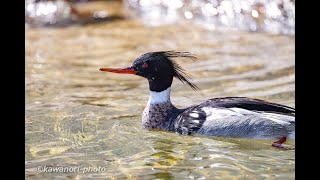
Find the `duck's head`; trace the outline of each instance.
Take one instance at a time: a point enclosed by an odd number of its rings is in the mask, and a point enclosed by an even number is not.
[[[195,56],[188,52],[164,51],[160,51],[156,52],[149,52],[142,55],[135,60],[131,66],[124,68],[100,68],[100,71],[104,71],[109,72],[125,74],[134,74],[146,78],[149,82],[149,86],[150,90],[156,92],[160,92],[170,87],[174,76],[184,83],[190,86],[193,90],[197,90],[199,88],[190,81],[190,76],[185,73],[184,69],[173,60],[173,58],[182,57],[190,58],[194,60],[197,58]]]

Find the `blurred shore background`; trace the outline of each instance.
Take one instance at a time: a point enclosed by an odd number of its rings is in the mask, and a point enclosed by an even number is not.
[[[137,0],[100,0],[100,4],[98,0],[93,1],[87,0],[26,0],[26,20],[27,24],[40,26],[45,25],[66,25],[74,23],[92,23],[98,21],[117,19],[132,17],[141,20],[145,25],[152,26],[157,26],[169,24],[178,24],[187,22],[191,22],[195,25],[204,27],[211,30],[220,29],[235,29],[251,31],[262,31],[274,33],[290,34],[294,34],[295,30],[295,2],[291,0],[241,0],[237,1],[233,0]]]

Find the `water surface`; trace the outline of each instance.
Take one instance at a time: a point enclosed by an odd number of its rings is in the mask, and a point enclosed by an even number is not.
[[[25,147],[25,167],[27,179],[40,178],[54,179],[67,178],[71,179],[88,178],[131,179],[295,179],[295,149],[284,150],[271,147],[272,140],[254,140],[221,138],[198,136],[184,136],[172,133],[155,131],[147,131],[141,128],[141,114],[148,99],[148,85],[146,80],[137,76],[99,72],[99,67],[121,67],[130,65],[133,60],[142,54],[151,51],[168,50],[189,51],[197,55],[199,60],[176,59],[188,71],[201,90],[196,92],[174,79],[172,90],[172,103],[179,107],[184,107],[199,103],[209,98],[229,96],[243,96],[262,99],[295,107],[295,74],[294,37],[264,33],[254,33],[239,31],[210,31],[190,24],[170,25],[155,27],[145,27],[140,21],[124,18],[96,24],[78,25],[54,28],[26,28],[25,50],[26,64],[25,74],[26,78],[25,121],[26,136]],[[104,172],[87,172],[51,173],[41,172],[36,168],[45,166],[104,167]],[[294,141],[288,141],[289,146],[294,147]]]

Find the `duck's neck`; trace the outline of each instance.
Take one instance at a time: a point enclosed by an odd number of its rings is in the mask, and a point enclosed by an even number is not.
[[[150,91],[150,94],[148,102],[149,105],[164,104],[170,103],[171,105],[170,97],[171,87],[168,87],[168,88],[160,92]]]
[[[144,110],[142,117],[142,119],[143,127],[147,129],[153,129],[170,130],[168,129],[169,127],[171,122],[170,115],[173,115],[176,111],[177,110],[172,104],[170,100],[170,95],[171,87],[168,87],[168,88],[160,92],[150,91],[150,96],[147,105]]]

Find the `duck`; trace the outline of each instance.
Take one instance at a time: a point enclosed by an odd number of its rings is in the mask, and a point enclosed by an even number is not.
[[[178,108],[172,104],[170,98],[171,86],[174,78],[178,79],[184,84],[190,87],[195,91],[199,90],[198,86],[191,82],[191,77],[187,73],[175,60],[177,58],[188,58],[194,60],[198,60],[195,55],[185,51],[157,51],[146,53],[134,60],[131,66],[122,68],[115,68],[101,67],[100,71],[123,74],[130,74],[139,76],[148,80],[149,86],[149,98],[146,106],[142,114],[142,128],[149,130],[154,130],[167,131],[183,135],[200,135],[233,138],[262,139],[275,139],[276,141],[272,143],[272,146],[282,148],[287,139],[295,139],[295,109],[291,107],[259,99],[244,97],[219,97],[208,99],[199,104],[190,106],[185,108]]]

